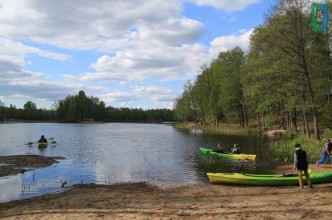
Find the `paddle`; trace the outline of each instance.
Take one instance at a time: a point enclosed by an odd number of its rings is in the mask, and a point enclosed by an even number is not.
[[[285,173],[281,174],[286,177],[291,176],[296,176],[299,174],[295,173],[289,174],[283,174]],[[312,170],[310,169],[308,169],[308,174],[311,174],[312,172]],[[305,174],[302,170],[302,175],[306,175]]]
[[[57,143],[54,137],[52,137],[47,140],[51,141],[48,143],[55,144]],[[29,145],[30,146],[36,143],[38,143],[38,141],[34,142],[30,142],[32,141],[25,143],[25,145]]]

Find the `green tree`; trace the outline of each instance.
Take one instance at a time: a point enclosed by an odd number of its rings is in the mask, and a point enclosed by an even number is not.
[[[259,103],[263,103],[266,108],[257,108],[271,113],[269,106],[273,106],[276,102],[285,107],[288,114],[289,123],[294,130],[297,130],[297,113],[301,112],[304,131],[310,137],[309,121],[307,115],[312,114],[312,121],[315,138],[320,138],[319,133],[318,112],[319,106],[316,101],[320,95],[319,88],[326,72],[323,68],[316,68],[319,66],[325,66],[327,57],[321,48],[327,48],[326,41],[321,33],[315,33],[310,26],[310,14],[305,14],[306,10],[310,5],[306,2],[298,0],[286,0],[278,2],[272,15],[268,18],[266,23],[260,27],[256,28],[251,39],[251,45],[248,63],[251,77],[259,84],[252,86],[264,92],[264,97],[260,97]],[[268,100],[274,100],[270,103]],[[276,97],[281,99],[275,100]]]
[[[182,121],[194,121],[198,120],[197,105],[193,96],[193,89],[194,83],[187,81],[185,85],[184,86],[184,91],[181,96],[177,97],[175,100],[174,109],[174,113],[177,120]]]
[[[230,51],[222,52],[219,53],[217,61],[220,63],[220,94],[219,98],[220,100],[220,104],[223,108],[225,115],[232,118],[237,117],[239,122],[240,126],[248,126],[247,113],[245,104],[243,88],[242,83],[242,75],[245,59],[244,52],[238,47],[236,47]]]

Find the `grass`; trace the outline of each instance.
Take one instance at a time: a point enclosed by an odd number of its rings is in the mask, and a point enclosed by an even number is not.
[[[270,154],[270,157],[277,161],[282,161],[284,162],[293,161],[294,153],[294,147],[297,143],[301,145],[302,149],[306,151],[310,163],[315,163],[321,156],[321,152],[327,138],[331,137],[331,133],[329,130],[328,132],[324,132],[321,136],[322,136],[321,140],[314,139],[303,135],[299,135],[295,137],[292,139],[285,138],[275,142],[270,143],[268,147],[269,147],[269,151],[268,152],[272,154],[272,158]]]
[[[293,162],[294,154],[294,146],[297,142],[301,145],[302,149],[306,151],[310,163],[315,163],[321,156],[321,151],[324,145],[327,138],[332,138],[332,130],[327,129],[321,133],[321,140],[314,139],[303,135],[296,134],[290,131],[283,133],[281,139],[277,141],[269,143],[267,147],[270,149],[266,151],[266,158],[272,158],[273,161],[286,162]],[[204,125],[192,123],[180,123],[175,126],[181,129],[200,129],[207,133],[218,134],[237,134],[241,135],[254,134],[259,134],[258,128],[244,128],[237,125],[230,125],[226,124],[217,126],[213,125]]]
[[[187,123],[177,123],[176,126],[177,128],[182,129],[200,129],[207,133],[216,134],[236,134],[243,135],[250,134],[254,134],[259,132],[257,129],[253,128],[246,128],[235,125],[224,124],[216,126],[217,125],[203,125],[195,123],[191,123],[185,122]]]

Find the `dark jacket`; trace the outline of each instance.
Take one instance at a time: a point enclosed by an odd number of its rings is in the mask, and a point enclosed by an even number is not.
[[[294,156],[294,167],[298,170],[307,170],[308,168],[308,164],[307,155],[305,151],[301,149],[299,149],[295,151]]]
[[[40,143],[47,143],[47,139],[45,137],[41,137],[39,141],[37,142]]]

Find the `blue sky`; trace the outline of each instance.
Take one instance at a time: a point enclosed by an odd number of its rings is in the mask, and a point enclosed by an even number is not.
[[[52,109],[55,103],[69,95],[76,95],[82,89],[87,96],[94,96],[105,102],[107,106],[150,109],[173,108],[174,99],[182,93],[185,82],[196,78],[201,66],[206,65],[222,51],[230,50],[239,45],[246,52],[249,42],[249,37],[253,29],[264,22],[264,15],[275,2],[275,0],[149,0],[69,0],[18,0],[12,1],[0,0],[0,101],[6,106],[12,104],[21,109],[27,101],[33,101],[39,108]]]

